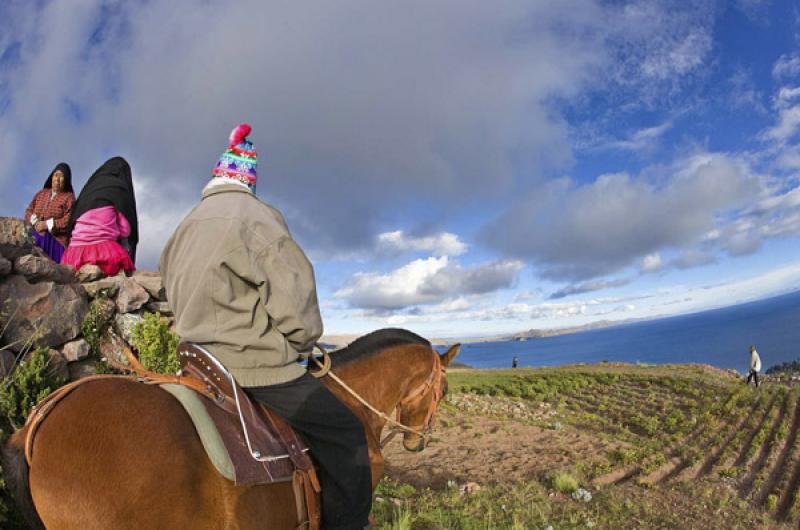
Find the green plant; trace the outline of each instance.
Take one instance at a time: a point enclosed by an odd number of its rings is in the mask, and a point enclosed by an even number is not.
[[[766,508],[769,512],[770,511],[774,510],[777,506],[778,500],[778,496],[775,494],[770,494],[767,496],[766,503]]]
[[[177,356],[178,336],[170,330],[166,321],[162,320],[159,313],[145,313],[143,321],[137,323],[132,330],[131,339],[131,344],[138,352],[140,361],[146,369],[160,373],[173,374],[179,370],[179,364]]]
[[[4,441],[12,431],[23,426],[32,408],[54,390],[64,383],[64,379],[50,369],[50,359],[47,349],[40,348],[33,351],[28,360],[22,361],[0,386],[0,441]]]
[[[89,310],[81,325],[81,331],[84,338],[90,346],[90,350],[93,355],[98,358],[101,356],[99,349],[99,343],[101,338],[107,331],[109,324],[108,318],[103,310],[103,305],[107,299],[99,295],[90,305]]]
[[[565,472],[559,472],[552,476],[552,485],[555,490],[562,493],[573,493],[579,486],[577,479]]]

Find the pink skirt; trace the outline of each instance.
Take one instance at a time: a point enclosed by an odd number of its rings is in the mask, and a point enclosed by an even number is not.
[[[135,270],[135,266],[127,252],[115,241],[102,241],[93,244],[77,246],[68,245],[60,263],[71,266],[76,271],[86,264],[98,265],[106,276],[115,276],[121,269],[130,274]]]

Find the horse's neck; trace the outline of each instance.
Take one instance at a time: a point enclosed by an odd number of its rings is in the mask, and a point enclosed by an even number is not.
[[[374,408],[387,415],[393,411],[409,387],[409,383],[416,375],[416,371],[407,369],[414,362],[413,353],[407,353],[408,359],[379,353],[361,361],[355,361],[339,369],[334,369],[335,373],[357,394]],[[379,435],[384,422],[365,406],[334,384],[330,388],[340,396],[357,415]]]

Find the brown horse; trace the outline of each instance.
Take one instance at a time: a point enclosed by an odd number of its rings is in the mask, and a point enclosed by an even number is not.
[[[208,459],[190,419],[178,402],[166,391],[122,377],[88,382],[67,395],[42,422],[33,443],[32,461],[28,470],[23,454],[25,429],[16,432],[4,449],[4,470],[17,499],[33,527],[53,529],[293,529],[299,526],[291,483],[240,487],[220,476]],[[332,372],[380,412],[390,414],[397,406],[400,422],[420,432],[429,428],[439,398],[446,390],[445,369],[458,352],[458,345],[439,356],[425,339],[404,330],[380,330],[359,339],[346,348],[331,354]],[[369,410],[328,376],[321,379],[363,421],[369,444],[374,489],[384,472],[379,442],[386,420]],[[403,442],[406,450],[417,451],[424,449],[424,438],[415,432],[405,432]]]

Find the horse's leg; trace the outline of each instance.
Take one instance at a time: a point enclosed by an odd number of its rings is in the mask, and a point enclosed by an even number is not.
[[[48,529],[192,529],[256,528],[255,519],[261,528],[294,528],[294,503],[268,504],[271,497],[282,496],[266,487],[252,493],[246,488],[237,488],[220,476],[208,460],[189,418],[175,399],[160,389],[124,380],[106,380],[89,383],[77,389],[57,406],[42,424],[35,440],[30,475],[30,489],[38,512]],[[253,514],[242,515],[242,508],[253,510]],[[262,503],[252,502],[253,497],[264,499]]]

